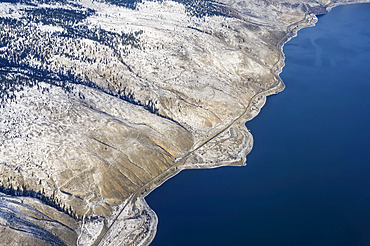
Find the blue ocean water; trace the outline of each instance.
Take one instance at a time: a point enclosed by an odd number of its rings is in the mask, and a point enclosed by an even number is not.
[[[187,170],[172,178],[148,196],[147,201],[159,216],[158,232],[152,246],[183,245],[286,245],[308,246],[319,245],[351,246],[370,245],[370,60],[370,4],[335,7],[329,14],[320,17],[316,27],[301,30],[297,36],[285,45],[286,65],[281,76],[286,85],[285,91],[275,96],[269,97],[266,104],[258,116],[246,124],[253,134],[255,142],[253,149],[247,160],[248,167],[227,167],[210,170]]]

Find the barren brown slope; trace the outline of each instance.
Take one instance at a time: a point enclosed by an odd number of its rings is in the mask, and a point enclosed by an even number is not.
[[[51,237],[39,236],[40,231],[51,233],[56,244],[70,244],[133,245],[149,243],[155,233],[156,217],[141,198],[183,168],[215,167],[223,165],[243,165],[252,145],[252,137],[244,126],[244,122],[254,117],[263,105],[266,96],[281,91],[284,87],[278,76],[283,65],[282,44],[301,28],[316,22],[315,14],[323,13],[338,2],[286,1],[234,1],[230,0],[194,2],[167,1],[161,2],[151,1],[137,2],[135,6],[115,5],[96,1],[85,0],[66,3],[64,7],[52,1],[42,5],[0,3],[1,68],[0,149],[1,191],[18,198],[2,197],[3,207],[11,205],[11,199],[17,202],[17,210],[1,209],[3,237],[7,239],[16,235],[26,241],[51,243]],[[35,223],[31,210],[51,222],[47,226],[42,223]],[[22,211],[21,219],[11,220],[16,211]],[[16,230],[14,225],[27,225],[27,231]]]

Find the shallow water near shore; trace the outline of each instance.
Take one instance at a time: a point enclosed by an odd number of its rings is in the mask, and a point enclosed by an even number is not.
[[[246,124],[254,136],[254,148],[248,156],[247,167],[227,167],[205,170],[186,170],[171,179],[151,193],[146,199],[149,205],[159,216],[158,232],[152,246],[181,245],[313,245],[370,245],[370,64],[370,4],[361,4],[336,7],[328,14],[320,17],[316,27],[300,30],[297,36],[284,46],[286,65],[281,76],[287,88],[278,95],[269,97],[260,114],[254,119]]]

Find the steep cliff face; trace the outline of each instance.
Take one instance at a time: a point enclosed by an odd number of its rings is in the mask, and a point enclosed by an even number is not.
[[[155,233],[156,217],[141,197],[183,168],[214,167],[224,165],[244,165],[246,155],[252,147],[252,137],[242,123],[256,115],[264,104],[266,96],[281,91],[284,87],[278,76],[283,65],[282,44],[300,28],[314,24],[316,14],[321,14],[340,2],[287,0],[278,2],[266,0],[175,1],[47,0],[14,0],[0,2],[0,191],[4,194],[0,198],[0,238],[9,241],[17,237],[17,243],[28,242],[32,245],[52,244],[69,245],[79,244],[89,245],[148,244]]]

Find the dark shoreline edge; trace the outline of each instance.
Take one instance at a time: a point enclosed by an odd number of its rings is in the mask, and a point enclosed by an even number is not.
[[[175,162],[175,166],[172,166],[159,176],[133,194],[126,202],[119,206],[117,212],[110,217],[110,226],[105,230],[102,233],[95,242],[94,245],[100,245],[104,242],[105,234],[110,228],[114,229],[115,222],[126,208],[133,209],[138,205],[146,211],[152,219],[148,232],[136,245],[149,245],[154,239],[157,231],[158,217],[154,211],[149,206],[145,200],[145,197],[162,184],[182,171],[188,169],[207,169],[216,168],[224,166],[237,166],[246,165],[247,156],[253,148],[253,137],[246,127],[245,122],[249,121],[258,115],[265,103],[268,96],[280,93],[284,90],[285,86],[284,82],[279,76],[285,64],[285,55],[283,52],[284,45],[297,35],[298,31],[304,28],[315,26],[319,16],[327,14],[321,12],[314,13],[306,14],[305,18],[298,22],[294,23],[288,27],[286,36],[278,42],[276,47],[279,52],[279,60],[271,70],[278,82],[274,86],[255,95],[250,101],[244,113],[237,118],[229,125],[223,131],[230,129],[232,127],[237,127],[240,129],[244,129],[244,133],[247,141],[245,147],[240,155],[241,160],[226,162],[221,162],[196,166],[184,165],[187,156],[183,157]],[[16,194],[18,191],[12,188],[1,187],[0,192],[12,196],[34,197],[39,200],[52,207],[73,217],[73,214],[66,210],[51,198],[44,196],[41,192],[26,193],[32,191],[24,190],[24,195]],[[335,7],[345,5],[369,3],[369,1],[363,0],[352,2],[347,0],[329,4],[323,7],[329,12]],[[257,112],[252,114],[251,110],[252,105],[257,108]],[[85,223],[90,223],[85,218],[80,225],[83,227]]]
[[[251,120],[258,115],[260,111],[266,102],[268,96],[274,95],[280,93],[285,89],[285,85],[283,81],[280,77],[282,70],[285,65],[285,55],[283,51],[284,45],[297,35],[299,30],[309,27],[315,26],[318,20],[318,17],[327,14],[334,8],[338,6],[360,4],[369,3],[369,1],[361,0],[360,1],[354,2],[343,1],[329,4],[323,7],[328,11],[325,13],[321,13],[323,12],[307,14],[304,19],[293,24],[288,27],[288,32],[284,38],[277,43],[276,47],[279,51],[279,60],[273,67],[271,70],[279,82],[272,87],[255,95],[251,100],[245,112],[231,125],[227,129],[235,125],[242,125],[245,129],[245,133],[250,141],[249,146],[243,150],[245,154],[241,164],[238,162],[236,166],[246,165],[247,156],[251,151],[253,147],[253,137],[245,125],[245,123]],[[175,172],[163,178],[161,182],[156,184],[156,186],[144,191],[139,197],[146,206],[149,212],[155,214],[152,226],[148,236],[142,241],[137,243],[140,245],[149,245],[154,239],[157,232],[158,217],[145,201],[145,197],[165,182],[179,173],[183,170],[200,169],[209,169],[227,166],[232,166],[235,161],[230,162],[232,163],[217,163],[210,165],[203,165],[199,167],[182,167]],[[258,105],[257,110],[257,114],[252,115],[249,108],[253,105]],[[262,103],[259,103],[257,99],[262,97]]]
[[[246,142],[242,152],[239,156],[240,160],[232,160],[229,162],[218,162],[211,164],[193,165],[184,165],[188,155],[184,156],[177,160],[174,165],[169,168],[163,173],[144,186],[140,188],[130,197],[123,203],[116,208],[116,212],[111,215],[108,219],[109,226],[106,225],[93,244],[94,245],[101,245],[105,244],[105,240],[108,235],[108,231],[115,229],[116,222],[124,218],[124,211],[137,209],[137,205],[150,216],[151,220],[148,231],[142,236],[140,241],[134,243],[137,245],[149,245],[154,239],[157,232],[158,217],[154,211],[150,208],[145,199],[145,197],[165,182],[179,173],[183,170],[192,169],[208,169],[226,166],[241,166],[246,165],[247,156],[251,151],[253,147],[253,137],[245,125],[246,122],[251,120],[258,115],[260,111],[266,102],[268,96],[277,94],[281,92],[285,89],[285,85],[283,81],[279,76],[285,64],[285,55],[283,52],[284,45],[297,35],[298,31],[304,28],[314,26],[318,20],[317,16],[326,15],[321,11],[318,12],[306,14],[305,18],[287,27],[287,34],[276,44],[276,48],[279,52],[279,59],[276,64],[272,67],[271,71],[277,79],[277,83],[271,87],[256,94],[250,101],[244,112],[222,131],[221,133],[233,127],[237,127],[244,135]],[[370,2],[369,0],[350,1],[344,0],[323,6],[328,13],[335,7],[345,5],[361,4]],[[37,193],[29,195],[17,195],[9,191],[9,195],[16,197],[18,196],[33,197],[40,196],[40,201],[47,200],[45,204],[49,205],[48,202],[49,198]],[[91,221],[82,218],[81,225],[82,228]],[[57,210],[61,211],[62,207],[53,203]],[[116,238],[120,232],[113,232],[113,238]],[[251,108],[254,106],[256,110],[252,112]],[[219,133],[214,136],[215,137],[219,136]]]

